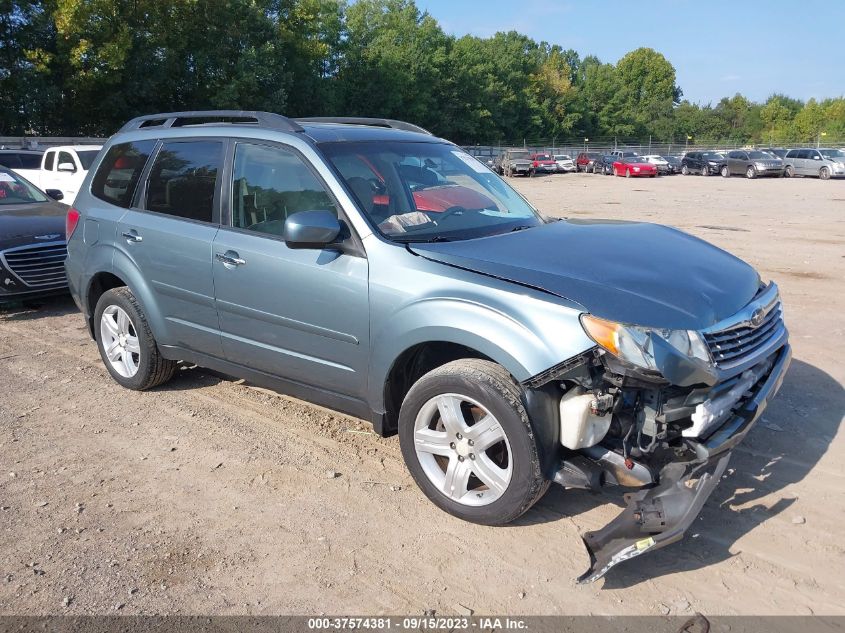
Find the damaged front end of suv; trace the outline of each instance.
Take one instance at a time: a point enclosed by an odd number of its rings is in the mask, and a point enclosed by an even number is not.
[[[526,386],[534,389],[557,383],[564,393],[560,401],[560,440],[565,454],[554,481],[564,486],[594,490],[617,486],[626,490],[624,511],[606,527],[583,535],[592,566],[579,578],[579,582],[593,582],[618,563],[680,540],[718,483],[727,466],[732,448],[742,440],[779,388],[791,358],[791,353],[776,284],[762,287],[751,302],[734,315],[702,331],[652,329],[622,324],[583,314],[580,321],[596,347],[527,382]]]

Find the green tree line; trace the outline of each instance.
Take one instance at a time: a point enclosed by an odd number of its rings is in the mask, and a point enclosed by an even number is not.
[[[758,104],[738,94],[704,106],[683,100],[674,67],[660,52],[640,47],[613,64],[511,31],[486,38],[450,35],[410,0],[167,0],[0,0],[0,135],[109,135],[132,116],[163,111],[201,109],[260,109],[293,116],[320,115],[378,116],[409,120],[460,143],[516,142],[522,139],[639,138],[667,141],[690,138],[742,142],[810,142],[824,136],[845,139],[845,97],[804,102],[777,94]]]

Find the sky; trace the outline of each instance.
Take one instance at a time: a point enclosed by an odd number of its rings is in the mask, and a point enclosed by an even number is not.
[[[626,53],[638,47],[650,47],[662,53],[674,65],[684,98],[704,105],[739,92],[754,101],[762,101],[775,92],[802,99],[845,96],[845,0],[834,0],[820,3],[804,0],[730,1],[726,0],[676,1],[650,0],[482,0],[417,0],[418,7],[429,12],[447,33],[459,36],[469,34],[486,37],[498,31],[516,30],[536,40],[573,48],[583,57],[592,53],[605,62],[616,62]]]

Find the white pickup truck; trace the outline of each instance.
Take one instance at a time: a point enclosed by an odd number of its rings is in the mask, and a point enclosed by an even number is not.
[[[32,182],[42,190],[60,190],[63,195],[62,202],[69,205],[73,203],[81,185],[89,169],[101,148],[99,145],[80,145],[76,146],[60,146],[47,148],[42,158],[41,167],[36,178],[31,178]]]

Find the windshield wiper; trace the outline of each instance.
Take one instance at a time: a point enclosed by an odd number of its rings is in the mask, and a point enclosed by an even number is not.
[[[513,227],[510,231],[510,232],[514,232],[535,228],[529,225],[521,225]]]
[[[416,238],[398,239],[394,238],[396,242],[405,243],[425,243],[448,242],[453,240],[447,237],[441,236],[435,236],[428,238]]]

